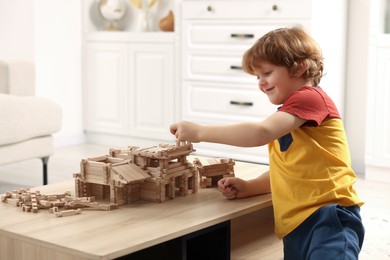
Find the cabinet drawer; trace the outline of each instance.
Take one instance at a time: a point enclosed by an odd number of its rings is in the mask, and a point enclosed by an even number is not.
[[[183,19],[295,19],[297,18],[302,19],[310,18],[311,10],[311,0],[261,0],[263,1],[255,0],[240,0],[218,1],[208,1],[188,0],[184,0],[182,4],[182,15]]]
[[[198,83],[186,82],[183,91],[184,118],[215,121],[216,120],[222,122],[227,121],[260,120],[275,112],[277,108],[269,102],[268,97],[257,89],[256,85],[251,85],[244,89],[242,85],[229,84],[231,85],[222,84]]]
[[[183,60],[182,73],[184,79],[207,80],[215,82],[216,81],[242,82],[256,86],[257,82],[256,78],[246,73],[242,69],[242,53],[236,54],[228,54],[222,53],[218,54],[205,52],[192,52],[187,55],[183,55]]]
[[[294,25],[300,25],[305,27],[309,24],[307,20],[297,20],[293,22],[289,21],[266,21],[253,23],[243,22],[224,22],[216,21],[212,22],[196,21],[193,22],[189,21],[183,21],[183,36],[182,38],[184,47],[193,48],[208,48],[229,49],[234,48],[242,50],[246,50],[255,43],[255,41],[268,32],[281,27],[286,27]]]
[[[204,156],[208,156],[216,158],[230,158],[236,160],[252,162],[265,164],[269,164],[268,148],[267,145],[259,147],[239,147],[227,145],[218,144],[212,143],[203,142],[194,144],[194,148],[196,149],[195,156],[198,154]],[[261,174],[261,172],[258,173]]]

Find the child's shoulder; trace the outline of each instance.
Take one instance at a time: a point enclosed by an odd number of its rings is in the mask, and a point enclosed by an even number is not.
[[[337,108],[334,103],[328,95],[319,87],[305,86],[296,91],[287,99],[279,110],[280,111],[287,112],[294,115],[307,120],[316,121],[318,125],[326,118],[340,118]]]
[[[304,86],[302,87],[293,93],[293,95],[308,96],[325,96],[329,97],[328,96],[324,90],[319,86]]]
[[[288,105],[292,103],[299,104],[303,106],[318,106],[326,100],[331,100],[327,94],[319,87],[309,86],[305,86],[293,92],[283,105]]]

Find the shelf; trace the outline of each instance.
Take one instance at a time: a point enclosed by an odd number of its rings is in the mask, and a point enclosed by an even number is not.
[[[84,34],[84,38],[88,41],[105,41],[126,42],[130,41],[147,42],[172,43],[175,39],[175,32],[157,32],[159,31],[153,32],[123,32],[121,31],[117,32],[103,31],[98,32],[92,32]]]
[[[273,211],[272,207],[268,207],[236,218],[231,220],[231,259],[283,259],[283,245],[282,241],[278,239],[274,232],[274,226]]]

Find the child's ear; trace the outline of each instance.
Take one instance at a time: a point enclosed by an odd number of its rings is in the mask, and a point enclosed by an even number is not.
[[[308,68],[306,60],[302,60],[304,61],[299,62],[299,73],[298,71],[299,76],[301,76],[306,72]]]
[[[307,60],[302,60],[302,61],[295,63],[291,71],[292,76],[297,77],[301,77],[306,71],[308,67],[306,61]]]

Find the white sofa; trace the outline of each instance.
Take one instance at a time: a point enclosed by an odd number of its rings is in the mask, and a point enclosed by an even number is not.
[[[48,161],[49,157],[53,152],[53,139],[52,135],[60,130],[62,121],[62,110],[57,104],[45,98],[35,96],[35,72],[34,65],[29,62],[21,61],[5,62],[0,60],[0,164],[5,164],[35,158],[41,158],[43,165],[43,183],[45,186],[48,182]]]

